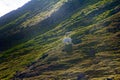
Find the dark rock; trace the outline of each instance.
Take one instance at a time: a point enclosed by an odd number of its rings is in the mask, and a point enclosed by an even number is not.
[[[77,78],[77,80],[83,80],[81,79],[85,78],[85,74],[84,73],[80,73]]]
[[[105,80],[114,80],[112,78],[108,78]]]
[[[65,52],[70,53],[73,51],[72,46],[72,44],[68,44],[64,46],[64,50]]]
[[[47,54],[43,54],[41,58],[39,59],[43,59],[47,57],[49,55]]]

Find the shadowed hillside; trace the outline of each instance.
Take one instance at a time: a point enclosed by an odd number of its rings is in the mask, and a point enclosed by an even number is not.
[[[0,57],[0,79],[5,80],[62,80],[81,80],[81,78],[87,80],[103,80],[107,78],[113,78],[113,80],[119,80],[120,78],[120,50],[120,11],[120,0],[95,0],[89,1],[91,0],[36,0],[32,0],[21,8],[8,14],[4,16],[0,19],[0,48],[1,52]],[[66,32],[70,32],[70,36],[72,39],[73,44],[71,52],[64,51],[64,44],[61,42]]]

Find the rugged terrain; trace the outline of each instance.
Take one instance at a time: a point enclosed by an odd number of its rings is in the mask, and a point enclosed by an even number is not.
[[[120,1],[118,0],[62,0],[33,0],[28,3],[22,7],[0,18],[0,57],[0,79],[3,80],[31,80],[79,80],[80,74],[85,75],[82,77],[87,79],[85,80],[103,80],[107,78],[115,78],[112,80],[120,80],[120,70]],[[71,52],[63,51],[64,47],[62,40],[66,32],[70,32],[70,35],[73,40],[73,48]]]

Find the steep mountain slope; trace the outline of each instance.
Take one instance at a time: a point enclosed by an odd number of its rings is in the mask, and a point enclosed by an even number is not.
[[[4,22],[4,17],[0,20],[1,24],[1,28],[0,32],[2,33],[0,36],[0,43],[2,46],[0,47],[1,51],[4,50],[5,50],[20,43],[24,42],[36,36],[49,30],[55,27],[55,25],[56,25],[63,20],[64,20],[70,16],[76,9],[78,9],[80,4],[84,2],[82,2],[78,1],[72,4],[71,3],[71,2],[66,3],[66,1],[64,0],[49,0],[45,1],[43,0],[39,0],[35,1],[33,0],[26,5],[29,5],[22,8],[10,15],[10,19],[6,20],[7,19],[6,17]],[[16,12],[19,13],[19,14],[15,16],[16,17],[11,19],[11,16],[13,16],[17,13]],[[61,12],[65,12],[63,14],[59,13]],[[69,6],[73,5],[72,8]],[[7,23],[8,21],[9,20],[9,23]],[[34,7],[32,6],[35,5]],[[77,2],[77,6],[76,4]],[[58,9],[60,10],[57,10]],[[29,34],[26,34],[27,33]]]
[[[5,16],[9,18],[13,14],[17,13],[21,10],[22,12],[15,17],[5,20],[5,22],[0,22],[1,27],[0,28],[0,32],[3,34],[0,34],[0,41],[1,47],[0,45],[1,50],[6,50],[0,53],[0,79],[7,80],[13,79],[36,80],[77,80],[81,74],[84,74],[87,79],[94,80],[100,80],[104,79],[108,77],[114,77],[114,80],[120,80],[120,64],[120,31],[119,33],[120,27],[120,4],[120,0],[91,0],[93,1],[87,0],[37,0],[35,1],[33,0],[17,11]],[[73,49],[71,53],[63,51],[64,46],[61,41],[67,31],[71,31],[71,36],[73,40]],[[4,17],[0,19],[3,21]],[[30,7],[34,5],[36,7]]]
[[[68,80],[68,79],[72,80],[76,80],[81,73],[83,73],[91,80],[103,80],[110,77],[114,77],[114,80],[118,80],[120,79],[119,75],[120,77],[120,64],[119,60],[120,58],[120,54],[119,47],[120,49],[119,40],[119,34],[120,34],[119,32],[115,32],[114,36],[110,33],[106,34],[107,31],[104,30],[110,30],[109,26],[110,27],[112,24],[108,24],[109,27],[107,27],[105,24],[110,21],[115,21],[116,25],[118,25],[120,24],[116,22],[120,19],[117,18],[120,13],[111,18],[107,21],[96,25],[97,26],[102,27],[97,30],[95,30],[92,34],[91,32],[85,35],[86,36],[82,38],[82,42],[80,43],[74,44],[72,53],[67,53],[62,51],[61,46],[62,45],[58,45],[57,48],[55,48],[48,52],[43,55],[38,61],[34,62],[27,66],[28,68],[24,71],[20,73],[17,73],[15,77],[20,79],[31,80]],[[94,29],[95,26],[91,26],[90,28]],[[79,32],[82,32],[83,28],[82,31],[80,28]],[[78,39],[81,36],[77,36]],[[105,27],[106,29],[102,28]],[[112,18],[114,17],[115,19]],[[86,29],[89,30],[91,29]],[[86,30],[85,28],[84,30]],[[81,35],[83,35],[82,33]],[[87,78],[86,80],[88,80]],[[115,26],[114,27],[115,29]]]

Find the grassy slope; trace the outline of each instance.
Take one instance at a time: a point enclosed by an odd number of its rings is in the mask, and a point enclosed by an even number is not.
[[[118,44],[120,40],[119,41],[120,34],[118,29],[117,26],[119,26],[119,22],[120,18],[118,17],[120,13],[112,14],[119,6],[113,7],[109,10],[101,12],[99,13],[97,17],[92,15],[92,13],[98,9],[98,10],[105,5],[107,5],[110,0],[106,1],[104,0],[93,5],[87,4],[90,5],[82,8],[84,9],[81,9],[68,19],[59,24],[58,26],[51,30],[27,42],[10,49],[2,54],[0,54],[1,59],[0,70],[0,79],[4,79],[9,80],[15,73],[15,71],[24,71],[24,69],[27,76],[29,72],[32,75],[32,71],[27,68],[26,65],[30,65],[31,63],[36,61],[36,63],[32,65],[32,66],[36,67],[32,70],[39,71],[43,70],[42,75],[38,76],[34,76],[29,78],[24,77],[29,80],[36,80],[41,78],[41,80],[45,78],[49,79],[58,78],[63,80],[70,79],[76,79],[77,75],[81,72],[83,72],[87,74],[90,78],[91,79],[96,79],[96,80],[100,79],[100,80],[105,77],[115,76],[119,76],[119,72],[115,73],[115,71],[120,71],[119,66],[119,61],[120,45]],[[71,37],[72,35],[73,41],[77,42],[78,43],[74,45],[74,49],[72,53],[71,54],[62,52],[61,40],[65,32],[71,30],[72,30]],[[45,53],[46,53],[50,54],[46,58],[42,60],[42,62],[38,59]],[[45,68],[41,68],[43,67],[41,66],[36,66],[42,64],[40,63],[46,64],[42,66]],[[84,24],[87,23],[87,25]],[[50,67],[53,66],[52,68]]]
[[[47,17],[53,13],[53,9],[55,8],[58,9],[64,2],[63,0],[59,1],[60,0],[50,0],[52,1],[46,0],[47,1],[42,0],[38,0],[36,1],[32,1],[28,3],[28,4],[21,8],[8,14],[8,17],[7,15],[4,17],[0,19],[0,33],[3,33],[1,34],[0,35],[0,44],[1,42],[0,51],[1,51],[9,49],[9,48],[26,41],[30,39],[36,35],[34,34],[38,35],[35,33],[39,33],[43,31],[39,30],[39,32],[37,32],[38,30],[38,25],[37,26],[37,30],[36,27],[34,26],[35,28],[33,28],[33,26],[31,31],[31,26],[38,24],[40,22],[44,21]],[[26,35],[26,33],[28,33],[29,31],[29,35]],[[10,17],[13,16],[15,17]],[[43,15],[44,14],[46,15]],[[30,34],[31,33],[33,34]],[[5,35],[7,36],[4,36]]]
[[[95,25],[100,27],[102,27],[97,30],[96,30],[92,33],[87,34],[82,38],[82,42],[74,45],[73,48],[73,52],[71,53],[62,52],[62,50],[61,45],[59,45],[55,48],[48,52],[48,56],[44,58],[42,58],[31,65],[24,71],[19,74],[18,75],[19,78],[23,78],[26,80],[56,80],[54,79],[61,80],[65,80],[69,79],[72,80],[76,80],[77,76],[81,73],[85,73],[89,78],[91,80],[100,80],[104,79],[108,77],[112,77],[116,78],[113,80],[118,80],[120,75],[120,64],[120,58],[119,60],[120,55],[120,51],[119,49],[120,45],[118,44],[120,40],[119,41],[119,36],[120,32],[110,33],[106,31],[110,28],[110,26],[113,24],[109,24],[108,27],[104,25],[106,22],[105,20],[105,23],[102,22]],[[119,20],[117,18],[120,13],[117,14],[107,20],[108,21],[115,21],[116,25],[117,25],[120,23],[115,20]],[[90,25],[88,30],[96,29],[95,28],[95,26],[93,24],[91,27]],[[80,29],[79,32],[82,32],[83,29]],[[87,30],[86,28],[83,30]],[[74,36],[77,34],[73,34]],[[79,37],[78,35],[77,38]],[[114,20],[113,18],[114,16]],[[116,27],[115,25],[114,27]],[[82,36],[82,33],[81,34]]]

